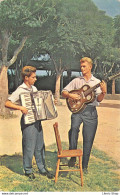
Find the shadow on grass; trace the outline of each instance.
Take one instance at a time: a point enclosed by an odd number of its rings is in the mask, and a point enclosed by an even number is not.
[[[119,175],[113,171],[119,168],[116,162],[111,159],[107,154],[101,151],[100,151],[93,147],[90,160],[89,163],[88,174],[83,176],[84,184],[83,188],[80,188],[80,173],[78,172],[60,172],[58,177],[58,181],[56,185],[55,186],[54,181],[50,180],[48,181],[46,177],[41,176],[41,177],[36,174],[36,179],[32,184],[28,184],[30,185],[30,190],[35,191],[46,191],[44,190],[51,191],[83,191],[118,191],[119,189]],[[10,155],[6,155],[0,156],[0,158],[1,166],[5,166],[6,167],[15,173],[22,175],[24,174],[23,170],[22,155],[20,154],[15,154],[11,156]],[[56,171],[57,155],[57,149],[56,144],[54,144],[46,148],[46,166],[50,172],[54,173],[54,175]],[[68,144],[64,142],[62,143],[63,149],[68,149]],[[69,159],[63,158],[61,162],[61,163],[66,164],[67,164]],[[33,168],[36,173],[38,172],[37,168],[36,163],[33,162]],[[25,183],[20,183],[18,187],[12,189],[18,191],[20,186],[21,184],[22,186],[20,189],[24,187],[23,184]],[[78,148],[82,148],[82,143],[78,143]],[[7,178],[8,180],[10,176],[8,174]],[[20,180],[21,182],[21,177]]]
[[[5,166],[12,171],[21,175],[24,175],[23,166],[23,159],[22,154],[15,154],[13,155],[4,155],[0,156],[0,165]],[[56,144],[49,145],[51,146],[46,147],[45,157],[46,167],[50,170],[54,172],[54,175],[56,170],[57,156],[57,149]],[[105,165],[109,164],[111,165],[110,167],[114,169],[118,169],[120,168],[117,164],[117,162],[113,161],[111,157],[108,156],[105,152],[98,150],[97,149],[93,147],[91,154],[91,156],[93,156],[96,161],[100,161],[101,162]],[[68,164],[68,160],[67,158],[63,158],[61,161],[61,164]],[[63,149],[68,149],[68,144],[65,142],[63,142],[62,145]],[[60,171],[59,175],[63,176],[63,177],[67,175],[67,172],[61,173]],[[78,148],[82,148],[82,143],[78,143]],[[35,165],[36,163],[34,162],[33,164]],[[89,163],[90,165],[90,162]],[[95,164],[94,165],[95,167]]]
[[[23,159],[22,154],[15,154],[13,155],[4,155],[0,156],[0,165],[3,166],[7,167],[7,168],[16,173],[22,175],[24,175],[23,166]],[[57,152],[54,152],[46,150],[45,154],[46,158],[46,167],[55,174],[56,168],[57,156]],[[35,160],[33,162],[33,170],[34,168],[37,173],[38,171]],[[68,161],[65,159],[61,159],[63,160],[61,161],[65,163],[65,160],[67,164]],[[66,173],[62,173],[62,174],[60,173],[61,176],[66,176]]]
[[[24,175],[23,168],[23,164],[22,155],[20,154],[16,154],[12,155],[4,155],[0,156],[0,164],[1,166],[5,166],[6,167],[12,171],[21,175]]]
[[[22,154],[15,154],[13,155],[4,155],[0,156],[0,164],[1,166],[5,166],[6,167],[12,171],[21,175],[24,175],[23,166],[23,159]],[[48,168],[49,169],[54,171],[55,172],[56,165],[55,163],[57,160],[56,156],[56,152],[46,151],[46,164]],[[36,164],[33,160],[33,168],[36,167]]]

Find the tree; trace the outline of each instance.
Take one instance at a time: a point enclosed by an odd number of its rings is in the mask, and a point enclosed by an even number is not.
[[[63,8],[63,1],[59,0],[55,5],[54,7],[54,11],[55,15],[53,20],[53,18],[50,18],[49,22],[52,26],[53,27],[52,31],[49,27],[49,36],[46,36],[44,40],[43,38],[42,41],[39,37],[39,41],[38,41],[36,53],[41,52],[39,51],[43,52],[43,51],[49,54],[51,58],[55,68],[56,76],[55,96],[55,98],[58,105],[60,102],[60,84],[61,76],[64,70],[65,70],[69,67],[70,67],[71,62],[70,61],[71,57],[69,56],[73,56],[73,51],[71,50],[74,50],[72,43],[70,40],[69,35],[69,31],[67,18],[65,16],[62,10]]]
[[[70,15],[74,15],[73,19],[72,18],[71,23],[74,25],[71,25],[71,32],[75,35],[72,41],[75,46],[76,50],[76,54],[79,56],[88,56],[92,58],[94,63],[94,67],[93,72],[95,74],[99,72],[101,77],[103,78],[108,76],[108,75],[113,73],[117,67],[119,60],[120,51],[117,49],[113,47],[114,36],[115,34],[115,30],[113,27],[113,19],[110,17],[104,15],[106,14],[102,11],[99,11],[93,4],[92,2],[88,1],[85,3],[79,4],[78,7],[79,11],[78,11],[76,6],[76,13],[72,14],[70,13],[74,10],[68,11],[69,18],[71,16]],[[74,18],[78,18],[77,17],[80,19],[74,21]],[[117,17],[116,23],[118,24],[118,19]],[[117,29],[119,29],[118,25],[117,24]],[[77,1],[74,2],[77,3]]]
[[[120,31],[120,15],[119,15],[115,17],[114,20],[115,36],[114,37],[114,46],[118,48],[120,48],[120,35],[119,37]]]
[[[105,75],[109,66],[109,71],[111,71],[114,64],[111,60],[114,56],[109,57],[109,47],[111,53],[114,33],[113,24],[113,19],[105,15],[105,12],[99,11],[92,1],[84,0],[75,0],[77,1],[69,0],[62,0],[57,2],[55,7],[56,15],[56,28],[54,32],[52,30],[52,33],[42,41],[39,42],[40,47],[44,49],[48,53],[49,53],[53,61],[55,67],[56,75],[56,80],[55,97],[59,103],[60,91],[60,79],[62,74],[64,70],[72,69],[76,66],[78,69],[78,63],[75,63],[75,59],[79,59],[84,56],[88,56],[92,58],[94,62],[95,66],[94,73],[99,68],[103,71]],[[105,61],[108,63],[104,63],[103,56]]]
[[[25,64],[29,61],[34,54],[39,54],[42,52],[48,53],[51,57],[53,63],[55,67],[56,77],[56,81],[55,96],[58,102],[60,98],[60,82],[61,76],[64,70],[72,69],[79,66],[79,59],[84,56],[89,56],[94,60],[96,69],[93,71],[100,69],[104,72],[108,72],[108,68],[115,67],[114,62],[114,54],[115,52],[117,57],[117,51],[113,50],[112,46],[114,34],[113,22],[112,18],[105,16],[105,12],[101,11],[100,12],[91,0],[64,0],[28,0],[5,0],[0,3],[0,39],[1,43],[0,50],[1,48],[0,59],[1,57],[0,65],[1,69],[0,80],[0,110],[3,114],[4,110],[4,103],[6,99],[8,94],[7,73],[8,68],[19,58]],[[109,56],[110,51],[112,55],[109,59]],[[116,61],[119,59],[116,57]]]
[[[94,62],[95,66],[94,71],[98,69],[98,61],[104,62],[102,58],[104,53],[107,55],[103,57],[107,60],[107,64],[105,64],[106,70],[105,68],[102,72],[106,73],[109,66],[109,72],[111,71],[114,65],[113,59],[113,55],[112,54],[116,52],[110,47],[112,47],[113,39],[114,35],[113,22],[112,18],[105,16],[105,12],[101,11],[99,11],[92,1],[78,0],[74,1],[74,2],[71,0],[67,1],[67,0],[63,2],[63,10],[64,14],[67,19],[67,27],[69,30],[69,42],[72,43],[72,57],[74,60],[76,56],[79,60],[82,57],[87,56],[92,58]],[[109,58],[109,56],[108,52],[104,52],[108,50],[109,47],[112,51],[112,53]],[[102,67],[103,63],[101,63],[101,68],[104,68]],[[74,65],[75,67],[75,62]]]
[[[53,0],[49,1],[41,0],[36,1],[32,0],[26,1],[28,0],[8,0],[10,1],[5,0],[0,3],[0,36],[1,48],[0,59],[1,57],[0,64],[0,114],[5,114],[9,111],[4,107],[5,100],[7,99],[8,93],[8,84],[7,71],[10,66],[15,62],[19,54],[23,48],[28,38],[32,40],[33,34],[35,37],[35,34],[41,33],[41,39],[44,39],[45,36],[44,29],[45,24],[48,23],[49,18],[50,18],[55,15],[54,14],[54,7],[55,1]],[[11,51],[10,45],[12,44],[14,50]],[[50,23],[49,26],[51,25]]]

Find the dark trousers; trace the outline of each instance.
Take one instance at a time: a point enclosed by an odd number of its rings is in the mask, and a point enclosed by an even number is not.
[[[87,168],[88,166],[89,159],[91,150],[93,143],[95,135],[97,129],[98,119],[96,107],[92,106],[87,106],[83,112],[77,113],[71,115],[71,128],[69,132],[69,149],[77,149],[78,138],[79,134],[80,128],[81,123],[83,123],[83,157],[82,164],[83,168]]]
[[[23,165],[25,172],[26,173],[28,174],[33,172],[32,169],[32,160],[34,155],[35,157],[36,163],[39,170],[43,170],[41,169],[45,168],[45,148],[43,136],[43,132],[42,128],[41,123],[40,121],[37,121],[33,124],[29,125],[25,125],[24,123],[23,116],[21,120],[22,137],[22,141],[23,159]]]

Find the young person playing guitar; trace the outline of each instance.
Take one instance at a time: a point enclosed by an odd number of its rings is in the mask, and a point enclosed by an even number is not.
[[[82,88],[86,84],[92,87],[98,83],[100,84],[100,87],[96,88],[94,91],[95,95],[95,99],[91,102],[85,105],[86,106],[84,110],[76,112],[77,113],[72,113],[71,118],[71,128],[69,131],[69,149],[77,149],[77,145],[79,133],[80,126],[83,122],[83,157],[82,164],[83,170],[86,174],[88,171],[88,164],[91,150],[96,132],[97,128],[98,120],[97,112],[96,108],[103,99],[106,93],[106,85],[104,81],[100,82],[101,81],[99,80],[93,76],[91,72],[92,66],[93,63],[91,59],[87,57],[85,57],[80,60],[82,76],[79,77],[74,79],[64,88],[62,92],[62,96],[67,99],[71,99],[76,102],[80,100],[81,98],[80,94],[70,92],[73,90]],[[68,165],[69,166],[74,166],[76,161],[76,157],[75,159],[74,157],[69,160]]]

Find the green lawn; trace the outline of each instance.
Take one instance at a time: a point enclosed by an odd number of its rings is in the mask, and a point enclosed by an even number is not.
[[[52,192],[62,192],[71,191],[69,192],[77,191],[75,192],[86,191],[105,191],[110,191],[112,192],[119,191],[120,181],[119,176],[117,173],[117,169],[119,168],[116,162],[115,162],[104,153],[94,148],[93,147],[89,165],[89,172],[87,175],[83,175],[84,184],[81,188],[80,173],[78,172],[63,172],[59,174],[58,181],[55,185],[54,180],[54,179],[51,180],[44,176],[39,175],[36,165],[35,161],[33,161],[33,169],[36,177],[35,180],[31,181],[27,178],[24,175],[22,164],[22,155],[20,154],[15,154],[11,156],[7,155],[1,156],[0,159],[0,189],[1,187],[0,191],[24,192],[28,192],[32,191],[37,192],[41,191],[42,192]],[[56,165],[57,159],[57,149],[55,144],[52,145],[46,148],[46,162],[48,170],[54,173],[55,174]],[[63,148],[68,148],[68,145],[65,143],[61,143],[63,144]],[[78,147],[82,147],[81,146],[80,142]],[[65,160],[63,158],[63,161],[67,161],[69,159]]]

